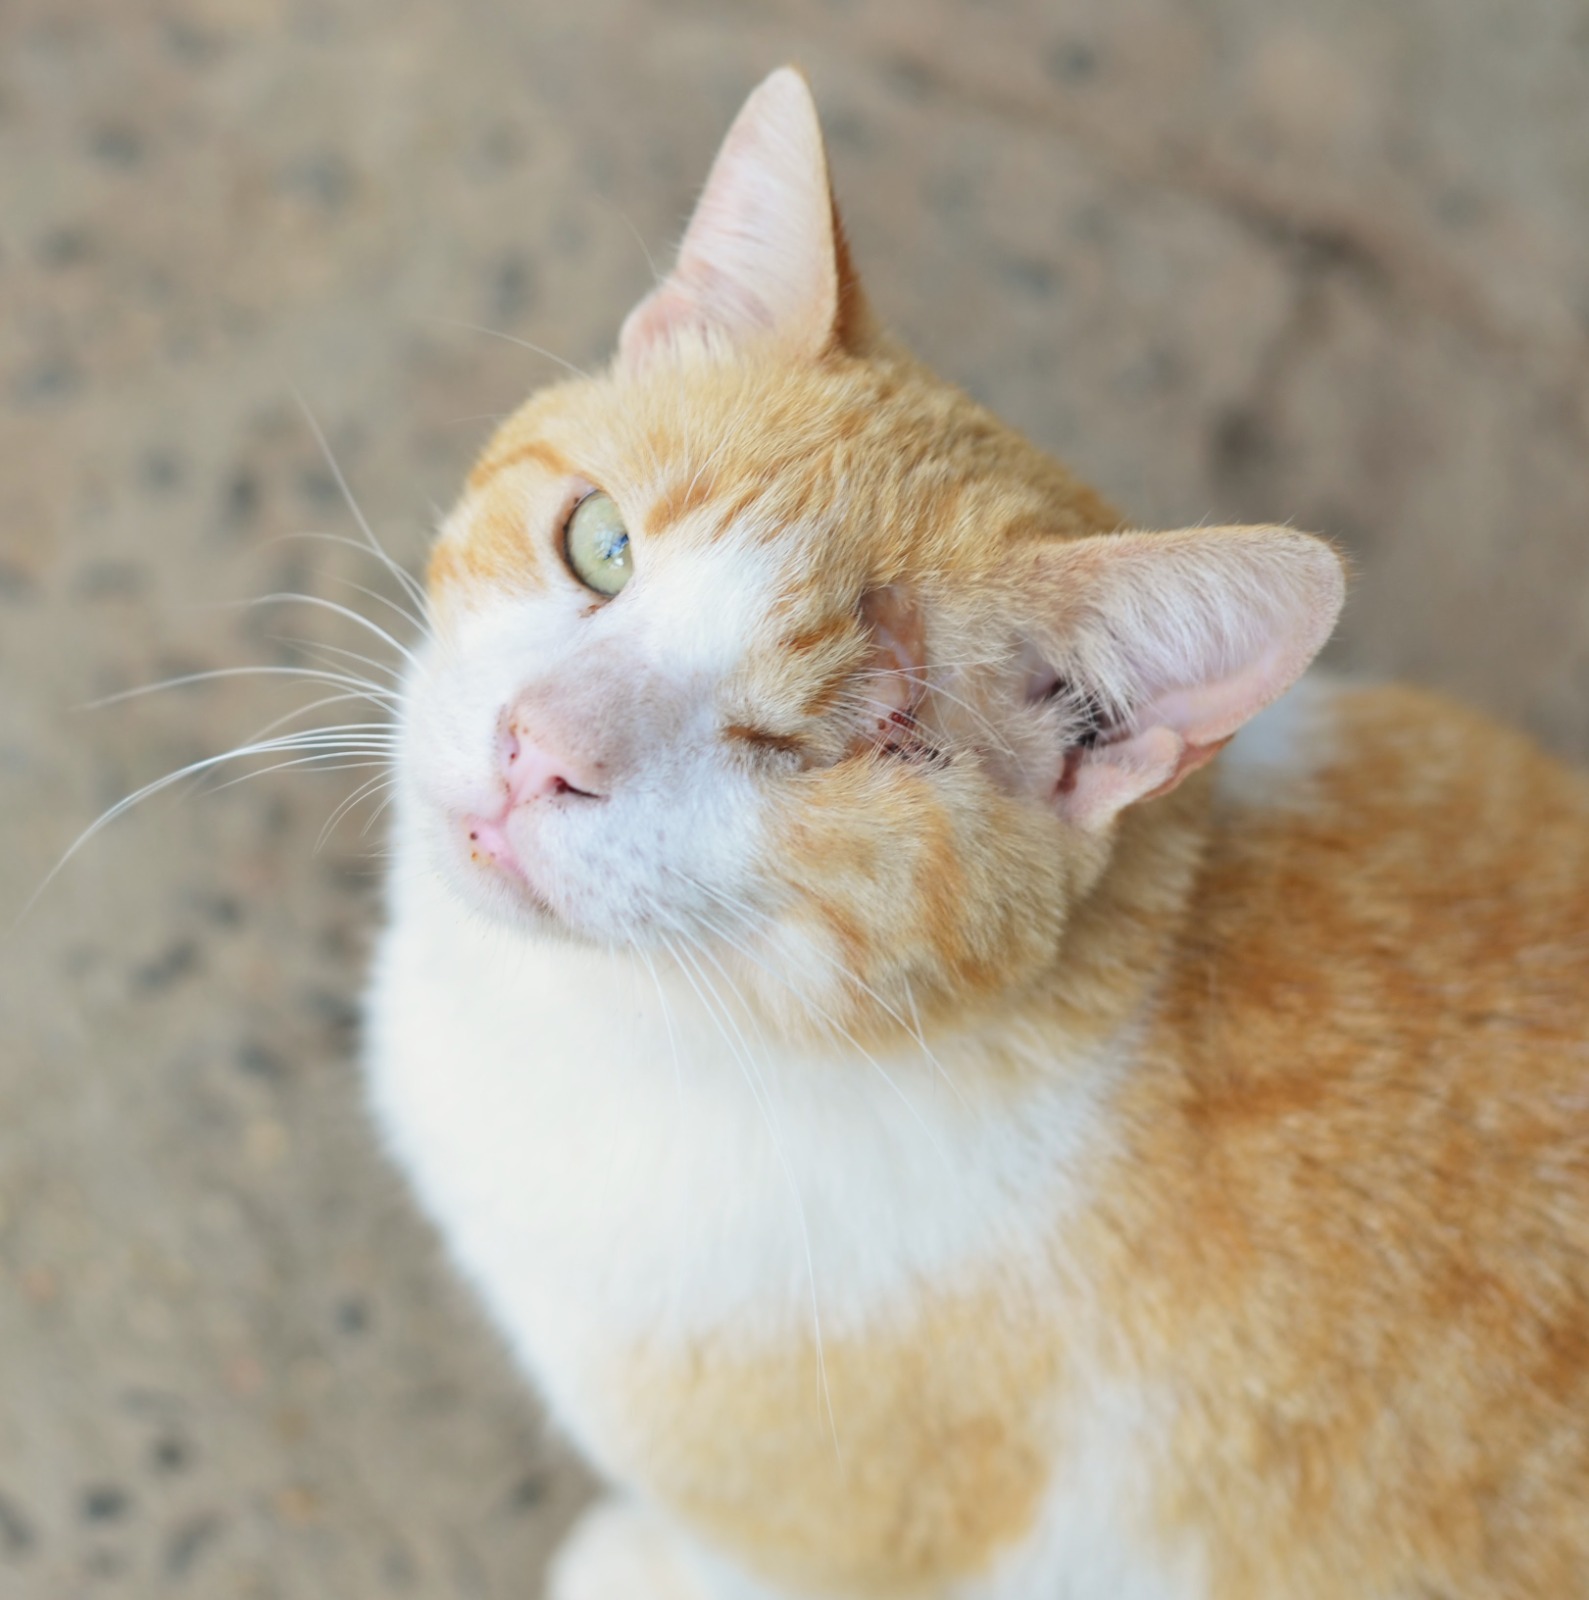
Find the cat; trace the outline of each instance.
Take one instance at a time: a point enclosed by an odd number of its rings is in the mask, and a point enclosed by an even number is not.
[[[874,321],[840,227],[811,91],[786,67],[752,93],[722,146],[671,273],[627,316],[610,370],[541,391],[496,432],[432,549],[427,581],[435,626],[404,689],[389,908],[367,1002],[369,1097],[387,1145],[559,1426],[612,1486],[553,1561],[552,1600],[764,1600],[917,1595],[974,1600],[1392,1600],[1589,1595],[1589,784],[1517,735],[1423,692],[1303,678],[1344,603],[1343,562],[1328,542],[1279,526],[1132,532],[1095,492],[900,349]]]

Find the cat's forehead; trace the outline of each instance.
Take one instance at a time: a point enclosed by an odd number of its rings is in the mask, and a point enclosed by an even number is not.
[[[725,594],[737,589],[798,610],[802,593],[856,582],[853,540],[843,537],[876,474],[861,468],[878,454],[844,448],[860,431],[865,410],[845,385],[757,383],[744,373],[714,381],[683,371],[673,382],[606,380],[562,387],[533,398],[499,430],[471,474],[460,506],[445,526],[433,556],[431,577],[434,587],[531,590],[567,580],[560,568],[560,531],[578,498],[597,489],[613,498],[635,543],[637,573],[666,570],[678,582],[689,576]]]
[[[632,375],[619,370],[599,383],[555,390],[523,410],[516,427],[552,441],[612,492],[622,491],[645,516],[646,536],[663,539],[678,529],[767,537],[824,518],[831,523],[842,514],[843,490],[865,463],[869,475],[888,459],[875,448],[887,428],[887,410],[874,377],[861,368],[841,371],[796,367],[777,362],[721,363],[681,359]],[[873,448],[857,447],[865,434]]]
[[[433,554],[432,584],[533,590],[566,583],[559,533],[579,496],[597,488],[612,497],[633,540],[637,583],[651,588],[688,565],[705,593],[755,592],[762,615],[775,610],[783,630],[802,635],[833,612],[852,610],[867,588],[920,581],[931,587],[974,585],[994,566],[1003,540],[1036,530],[1064,533],[1115,525],[1102,507],[1020,438],[954,389],[907,363],[887,360],[795,364],[774,359],[725,361],[688,350],[636,373],[623,369],[540,392],[498,430],[471,476],[463,502]]]

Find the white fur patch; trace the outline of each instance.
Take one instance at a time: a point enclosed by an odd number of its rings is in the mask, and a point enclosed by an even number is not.
[[[547,1600],[718,1600],[713,1590],[694,1570],[675,1533],[658,1515],[637,1505],[608,1500],[586,1512],[558,1552],[547,1577]]]
[[[371,1101],[388,1142],[465,1271],[569,1428],[601,1459],[585,1425],[584,1372],[638,1336],[682,1339],[732,1318],[748,1335],[854,1328],[899,1303],[919,1280],[947,1286],[991,1261],[1048,1258],[1065,1217],[1085,1201],[1093,1158],[1107,1149],[1105,1106],[1113,1062],[1046,1063],[1041,1086],[1016,1096],[977,1089],[990,1078],[975,1039],[940,1047],[936,1066],[914,1049],[886,1058],[800,1056],[725,1009],[727,981],[707,956],[697,956],[693,992],[675,981],[665,1001],[642,956],[525,938],[474,915],[403,844],[401,822],[390,926],[381,947],[368,1008]]]
[[[976,1088],[975,1049],[939,1045],[937,1066],[914,1047],[879,1059],[848,1053],[821,1060],[791,1051],[729,1005],[729,980],[709,955],[696,955],[692,982],[671,981],[665,1001],[642,956],[519,937],[470,914],[429,872],[402,873],[371,996],[372,1086],[385,1127],[452,1239],[494,1279],[599,1278],[604,1317],[615,1332],[670,1325],[694,1329],[752,1311],[809,1316],[813,1272],[823,1313],[836,1325],[864,1318],[918,1273],[946,1271],[1048,1233],[1073,1203],[1084,1159],[1098,1151],[1107,1063],[1048,1069],[1048,1086],[1009,1101]],[[495,1281],[488,1294],[520,1292]]]

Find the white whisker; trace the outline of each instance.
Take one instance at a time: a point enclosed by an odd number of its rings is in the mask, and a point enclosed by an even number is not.
[[[668,1000],[655,965],[648,951],[643,946],[635,945],[633,950],[646,967],[658,995],[673,1062],[676,1094],[676,1106],[682,1116],[683,1086],[682,1064]]]
[[[295,397],[320,448],[348,507],[368,544],[369,549],[394,573],[405,586],[412,585],[414,580],[402,570],[380,543],[357,501],[323,431],[303,395],[295,390]],[[420,610],[424,611],[423,597]]]
[[[937,685],[932,685],[926,690],[927,696],[938,696],[962,707],[985,731],[996,748],[1014,760],[1016,753],[1009,745],[1001,730],[977,708]],[[890,720],[896,708],[889,703],[877,700],[855,690],[847,690],[838,697],[838,703],[879,716],[880,720]]]
[[[875,1070],[908,1111],[930,1145],[948,1167],[952,1167],[948,1154],[913,1102],[894,1078],[874,1055],[866,1049],[844,1023],[795,987],[785,975],[763,962],[704,914],[697,912],[696,916],[721,939],[781,984],[849,1044],[852,1049]]]
[[[583,369],[539,345],[501,331],[473,323],[440,317],[435,317],[428,320],[502,340],[528,350],[554,362],[576,376],[589,380],[591,375]]]
[[[212,669],[191,672],[115,693],[84,703],[82,710],[98,709],[172,688],[230,678],[266,676],[285,676],[310,681],[340,685],[365,697],[395,703],[397,697],[393,692],[349,675],[320,670],[277,665],[263,665]]]
[[[332,749],[318,752],[265,766],[201,788],[201,794],[216,794],[251,780],[279,771],[313,765],[322,771],[331,772],[351,770],[365,770],[377,766],[384,772],[388,767],[387,759],[350,760],[346,758],[359,752],[355,750]]]
[[[248,742],[260,740],[297,720],[325,707],[354,700],[368,700],[369,696],[361,693],[345,692],[322,697],[306,705],[298,707],[274,719],[250,735]],[[372,730],[381,728],[389,737],[395,746],[395,732],[388,723],[371,723],[359,725]],[[313,732],[317,729],[306,729],[305,732]]]
[[[428,634],[427,625],[404,606],[375,590],[353,580],[347,579],[335,574],[328,574],[330,581],[338,583],[363,595],[388,609],[422,634]]]
[[[353,622],[373,634],[408,660],[417,670],[420,664],[414,654],[373,621],[348,607],[323,597],[295,592],[285,591],[267,594],[252,600],[230,603],[229,609],[243,609],[272,604],[302,604],[326,610]]]
[[[314,730],[249,744],[190,763],[143,786],[111,806],[82,831],[51,868],[19,912],[16,922],[23,920],[58,875],[83,847],[114,821],[145,800],[187,779],[211,771],[225,763],[257,755],[318,747],[316,741],[324,741],[327,750],[346,750],[346,741],[338,742],[337,735],[363,727],[385,728],[383,724],[351,725],[346,729]]]
[[[617,215],[632,235],[641,251],[651,275],[654,287],[660,287],[664,281],[650,250],[641,232],[624,210],[611,202],[598,198],[598,202]]]
[[[365,797],[380,790],[381,786],[395,783],[395,778],[391,773],[389,761],[380,764],[382,770],[341,801],[328,818],[316,840],[314,852],[319,853],[338,821]]]
[[[336,670],[341,670],[337,663],[325,663],[323,658],[327,655],[337,656],[363,665],[386,676],[390,681],[390,686],[368,684],[372,691],[388,696],[395,703],[400,703],[403,675],[400,669],[348,648],[287,635],[272,634],[268,637],[274,642],[290,646],[312,660],[318,660]]]
[[[386,794],[367,819],[360,833],[361,838],[368,836],[371,829],[390,805],[396,794],[397,780],[395,775],[388,780]],[[395,857],[395,851],[388,848],[377,852],[384,857]]]
[[[318,530],[309,530],[273,536],[266,544],[297,541],[325,542],[340,545],[367,555],[374,553],[417,607],[417,614],[403,610],[405,617],[427,635],[430,631],[429,618],[429,599],[422,586],[405,568],[382,549],[372,550],[366,542]]]
[[[908,984],[912,1017],[909,1021],[877,990],[847,965],[813,945],[812,952],[843,979],[865,993],[890,1017],[908,1030],[924,1056],[962,1103],[969,1106],[963,1092],[947,1069],[927,1044]],[[787,976],[766,964],[745,945],[732,937],[711,919],[697,912],[708,926],[742,955],[777,980],[811,1010],[845,1035],[857,1049],[861,1048],[843,1026],[805,993],[796,989]],[[702,880],[691,878],[675,870],[675,874],[695,889],[709,896],[724,911],[737,917],[750,935],[761,931],[750,910],[721,893]]]

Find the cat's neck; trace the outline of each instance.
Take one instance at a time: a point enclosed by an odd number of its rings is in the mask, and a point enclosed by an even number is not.
[[[1146,809],[1123,828],[1110,864],[1076,910],[1069,937],[1049,971],[995,1011],[941,1020],[890,1041],[794,1043],[734,1001],[717,951],[672,970],[655,955],[515,936],[470,912],[415,854],[393,880],[393,920],[376,967],[371,1046],[376,1111],[434,1210],[459,1219],[457,1248],[486,1277],[499,1252],[535,1255],[534,1283],[552,1285],[546,1306],[508,1308],[549,1338],[564,1302],[599,1303],[603,1322],[650,1328],[663,1315],[703,1323],[748,1311],[801,1322],[809,1316],[809,1273],[821,1273],[824,1315],[834,1325],[870,1314],[913,1279],[938,1277],[978,1258],[995,1232],[1013,1252],[1043,1256],[1058,1220],[1083,1202],[1095,1161],[1114,1147],[1108,1105],[1138,1061],[1135,1044],[1192,897],[1209,807],[1205,784]],[[613,1259],[649,1265],[613,1274]]]
[[[1032,996],[1032,1003],[1080,1046],[1116,1036],[1138,1018],[1167,973],[1179,933],[1192,909],[1212,824],[1216,782],[1213,768],[1195,775],[1172,794],[1124,813],[1107,867],[1069,916],[1057,959]]]

